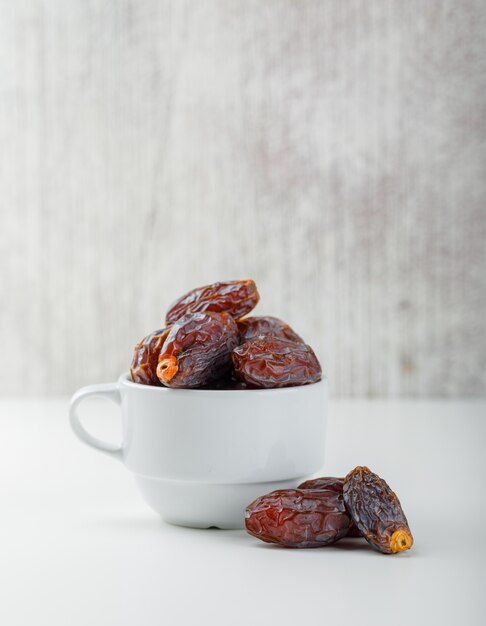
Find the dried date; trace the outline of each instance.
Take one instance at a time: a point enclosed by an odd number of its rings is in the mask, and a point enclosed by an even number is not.
[[[275,491],[261,497],[256,500],[247,507],[245,514],[245,523],[248,533],[261,540],[270,543],[275,543],[285,547],[296,548],[309,548],[325,546],[338,540],[347,534],[351,521],[346,511],[342,495],[330,490],[307,490],[289,489]]]
[[[159,355],[164,342],[169,332],[169,328],[164,328],[153,332],[139,342],[135,347],[130,371],[131,375],[132,381],[140,384],[160,386],[160,383],[156,373]]]
[[[300,489],[323,489],[333,491],[333,492],[342,494],[343,490],[344,478],[330,477],[317,477],[319,478],[310,479],[301,483],[297,488]]]
[[[176,388],[194,388],[220,381],[229,375],[231,368],[231,352],[238,344],[238,328],[233,318],[227,313],[206,312],[187,314],[181,318],[172,326],[160,352],[157,368],[157,375],[161,383],[166,386]]]
[[[255,307],[259,300],[259,296],[254,280],[249,280],[219,282],[192,290],[172,304],[166,316],[166,324],[170,325],[186,314],[206,311],[225,312],[237,319],[247,314]]]
[[[300,489],[316,489],[323,490],[321,489],[332,491],[339,494],[343,493],[344,478],[330,477],[318,477],[320,478],[310,479],[300,484],[297,488]],[[355,538],[361,537],[361,533],[352,521],[347,536]]]
[[[306,344],[284,340],[273,337],[264,337],[266,338],[252,340],[236,348],[233,352],[233,363],[236,378],[254,388],[275,388],[308,384],[317,382],[321,377],[321,367],[312,349]]]
[[[302,338],[287,324],[278,318],[269,316],[255,316],[241,319],[237,322],[240,334],[240,343],[245,343],[250,340],[263,337],[270,336],[297,342],[303,343]]]
[[[401,552],[410,548],[413,544],[413,538],[406,518],[397,496],[390,488],[386,482],[366,467],[357,467],[344,478],[343,495],[347,510],[360,532],[373,547],[383,553],[387,554]]]

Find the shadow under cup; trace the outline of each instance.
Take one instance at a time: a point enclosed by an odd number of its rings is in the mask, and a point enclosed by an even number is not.
[[[253,390],[216,390],[174,389],[141,385],[131,381],[128,374],[123,374],[116,383],[89,386],[78,390],[71,400],[70,419],[74,431],[83,442],[122,461],[132,473],[146,502],[169,523],[193,527],[244,528],[244,508],[257,497],[275,489],[292,488],[323,466],[327,413],[327,378],[315,384],[279,389]],[[77,410],[79,403],[88,396],[104,396],[121,405],[123,437],[122,446],[115,446],[101,441],[87,432],[79,421]]]

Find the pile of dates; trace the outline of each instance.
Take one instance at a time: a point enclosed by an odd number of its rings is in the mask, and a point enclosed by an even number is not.
[[[329,545],[345,537],[363,537],[375,549],[385,554],[400,553],[412,547],[413,539],[407,520],[397,497],[385,481],[366,467],[357,467],[344,478],[318,478],[306,481],[296,488],[274,491],[257,499],[246,508],[245,521],[247,532],[261,540],[291,548],[311,548]]]
[[[274,388],[303,385],[319,381],[321,377],[321,367],[312,349],[283,321],[274,317],[244,317],[258,304],[259,296],[254,280],[242,280],[216,283],[192,290],[173,303],[166,314],[165,327],[153,332],[139,342],[135,348],[131,368],[131,378],[135,383],[176,388],[213,388],[220,389],[243,388]]]

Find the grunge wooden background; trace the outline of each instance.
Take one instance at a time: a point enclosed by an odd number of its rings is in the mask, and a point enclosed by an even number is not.
[[[83,384],[112,380],[129,365],[133,343],[159,325],[169,302],[191,287],[221,279],[254,277],[263,296],[257,312],[282,316],[317,349],[335,396],[466,396],[486,393],[485,305],[486,301],[486,145],[486,6],[481,0],[445,1],[362,0],[178,1],[0,0],[0,346],[0,389],[3,394],[70,393]]]

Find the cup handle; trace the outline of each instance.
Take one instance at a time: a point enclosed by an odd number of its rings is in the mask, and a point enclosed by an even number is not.
[[[86,398],[90,396],[96,396],[106,398],[114,402],[119,405],[121,404],[121,397],[119,383],[110,383],[108,384],[100,384],[87,386],[80,389],[72,396],[69,409],[70,423],[73,430],[79,439],[88,445],[109,455],[122,461],[122,446],[117,445],[105,442],[95,437],[86,431],[80,422],[77,410],[78,405]]]

